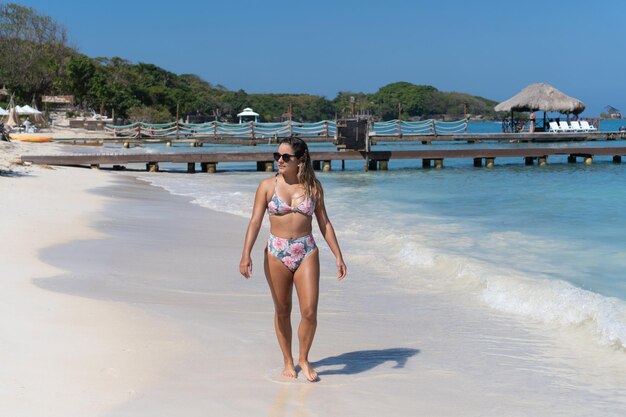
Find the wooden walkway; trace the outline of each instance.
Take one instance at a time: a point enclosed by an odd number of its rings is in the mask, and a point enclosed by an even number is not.
[[[494,167],[495,158],[505,158],[518,157],[523,159],[526,165],[538,164],[543,165],[547,163],[548,157],[558,155],[568,155],[568,162],[576,162],[580,157],[589,165],[596,156],[610,156],[618,164],[626,154],[626,146],[618,147],[595,147],[583,146],[576,147],[479,148],[467,149],[444,149],[381,151],[362,152],[356,151],[341,151],[311,152],[310,155],[316,169],[330,170],[332,161],[362,160],[366,170],[386,170],[390,159],[422,159],[422,167],[431,167],[442,168],[444,160],[448,158],[461,158],[472,159],[474,166]],[[217,163],[232,162],[255,162],[258,171],[274,171],[273,156],[271,152],[237,152],[217,153],[191,152],[189,153],[162,153],[158,154],[138,153],[128,153],[106,154],[101,153],[85,154],[31,155],[22,156],[23,161],[37,164],[94,167],[111,166],[116,170],[131,164],[145,164],[148,171],[159,171],[159,163],[187,164],[188,172],[196,172],[196,164],[200,164],[201,172],[217,172]]]
[[[612,131],[602,131],[600,132],[556,133],[545,132],[529,133],[470,133],[434,135],[419,134],[415,135],[371,136],[370,139],[374,144],[378,142],[415,142],[425,144],[440,142],[478,143],[489,142],[545,143],[554,142],[596,141],[611,140],[621,140],[626,139],[626,132]],[[200,146],[204,144],[225,144],[248,145],[275,144],[280,138],[273,137],[261,138],[240,138],[225,136],[190,136],[186,137],[181,135],[180,137],[158,138],[143,137],[139,138],[105,136],[85,138],[57,138],[52,140],[61,143],[99,145],[107,143],[122,143],[126,145],[141,143],[145,144],[156,143],[162,143],[170,145],[181,144],[193,147]],[[314,137],[305,137],[306,142],[317,143],[335,143],[335,138],[331,136],[316,136]]]

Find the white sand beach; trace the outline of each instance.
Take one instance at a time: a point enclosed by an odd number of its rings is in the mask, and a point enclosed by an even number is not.
[[[272,302],[262,273],[262,247],[268,231],[264,229],[254,249],[254,276],[245,281],[237,271],[246,219],[205,209],[123,173],[77,169],[10,166],[11,155],[29,150],[18,145],[4,148],[2,167],[14,169],[15,175],[0,177],[2,212],[0,232],[5,243],[0,255],[0,295],[3,371],[0,380],[0,414],[10,416],[328,416],[347,415],[370,416],[620,416],[626,408],[626,396],[614,388],[626,385],[624,353],[593,346],[578,354],[569,350],[562,334],[556,338],[546,328],[524,326],[486,308],[477,308],[464,301],[464,288],[444,293],[435,287],[402,289],[384,282],[368,267],[366,255],[353,253],[343,246],[350,273],[343,283],[334,279],[334,264],[328,253],[322,253],[322,276],[319,324],[311,358],[320,374],[320,382],[286,381],[279,376],[282,361],[274,335]],[[293,324],[299,323],[296,304]],[[341,241],[342,225],[335,225]]]
[[[0,382],[0,414],[10,416],[75,416],[98,415],[116,404],[125,402],[157,380],[161,363],[179,347],[164,336],[157,322],[138,309],[110,302],[100,302],[43,290],[32,283],[34,279],[52,276],[65,272],[39,261],[38,252],[43,248],[77,239],[98,239],[104,236],[88,225],[103,205],[104,198],[87,192],[91,187],[106,185],[110,181],[99,172],[85,171],[78,176],[74,170],[55,170],[33,169],[26,172],[22,169],[18,177],[0,179],[3,214],[0,221],[4,247],[0,254],[1,293],[0,297],[3,370]],[[156,344],[163,344],[164,349],[155,349]]]

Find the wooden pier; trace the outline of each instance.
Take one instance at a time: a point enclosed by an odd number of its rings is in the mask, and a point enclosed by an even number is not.
[[[310,155],[316,169],[326,171],[331,170],[331,161],[342,161],[342,168],[346,160],[364,160],[364,170],[386,170],[391,159],[409,159],[422,160],[422,167],[443,168],[445,159],[452,158],[472,159],[474,167],[493,167],[497,158],[520,157],[526,165],[532,165],[536,162],[540,165],[546,165],[550,156],[567,155],[569,163],[574,163],[580,158],[587,164],[591,164],[594,157],[607,156],[612,157],[613,162],[620,163],[626,154],[626,146],[618,147],[596,147],[582,146],[578,147],[475,148],[471,149],[442,149],[382,151],[341,151],[311,152]],[[159,171],[159,163],[186,164],[188,173],[196,172],[198,163],[202,172],[216,172],[218,163],[235,162],[254,162],[258,171],[274,171],[273,153],[269,152],[224,152],[216,153],[194,152],[192,153],[162,153],[158,154],[138,153],[128,153],[106,154],[101,153],[85,154],[29,155],[22,156],[22,161],[38,164],[74,166],[85,166],[95,168],[108,166],[114,169],[121,169],[131,164],[145,164],[147,171]]]
[[[437,135],[429,134],[403,135],[371,135],[370,140],[373,145],[379,142],[412,142],[426,144],[441,142],[472,143],[539,143],[589,141],[618,140],[626,140],[626,131],[596,131],[594,132],[580,132],[564,133],[542,132],[530,133],[526,132],[516,133],[475,133],[441,134]],[[180,145],[192,147],[198,147],[207,144],[259,145],[276,143],[283,137],[265,137],[247,138],[224,136],[184,136],[178,137],[161,137],[157,138],[143,137],[134,138],[130,137],[114,137],[110,136],[77,138],[54,138],[54,142],[70,144],[101,145],[108,143],[120,143],[127,147],[137,144],[165,144],[169,146]],[[318,135],[320,136],[302,136],[308,143],[335,143],[336,139],[332,136]]]

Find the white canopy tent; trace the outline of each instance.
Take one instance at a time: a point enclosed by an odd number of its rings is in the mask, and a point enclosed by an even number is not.
[[[258,122],[259,113],[254,112],[252,108],[244,108],[244,110],[236,115],[239,117],[239,122],[241,125],[244,121],[243,120],[244,117],[253,117],[255,123]]]
[[[8,111],[3,109],[0,106],[0,116],[5,116],[9,114],[9,112]]]
[[[31,115],[42,114],[42,112],[28,105],[25,105],[21,107],[20,106],[16,106],[16,111],[21,115]]]

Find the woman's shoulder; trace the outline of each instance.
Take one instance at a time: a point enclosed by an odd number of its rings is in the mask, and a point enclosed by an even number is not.
[[[264,179],[259,183],[259,189],[267,190],[271,188],[273,190],[274,187],[276,182],[276,176],[272,176]]]

